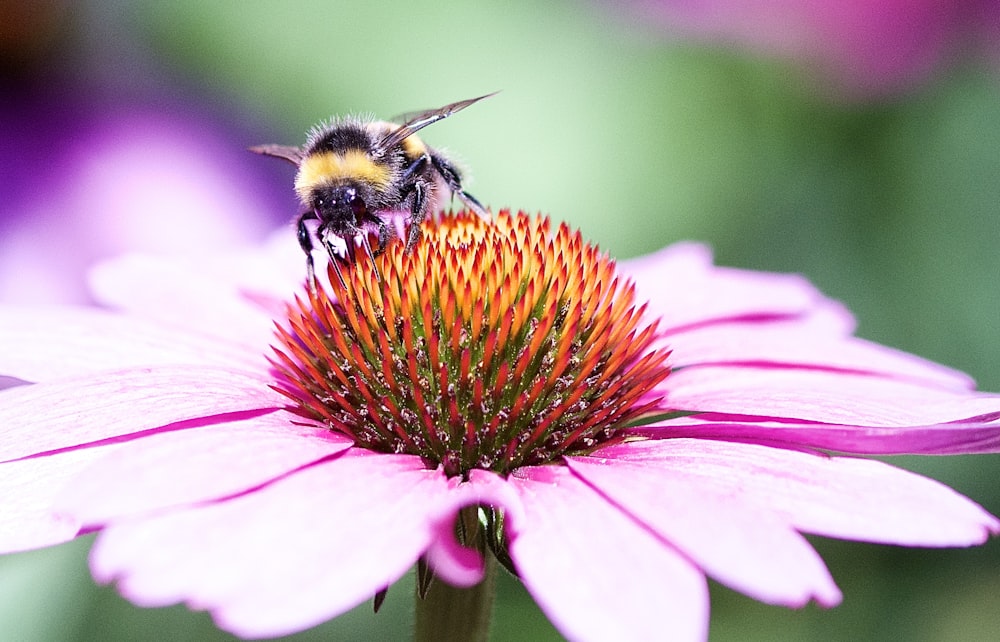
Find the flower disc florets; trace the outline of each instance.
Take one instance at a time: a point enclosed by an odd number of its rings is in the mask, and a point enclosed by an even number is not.
[[[289,326],[279,329],[278,367],[284,378],[278,388],[295,402],[299,412],[351,437],[358,446],[378,451],[416,454],[443,465],[448,475],[463,475],[475,467],[505,473],[519,466],[548,463],[565,454],[580,454],[622,437],[623,428],[657,403],[645,395],[668,375],[667,352],[650,349],[656,329],[642,323],[643,309],[635,307],[633,285],[619,281],[613,261],[564,224],[553,232],[547,219],[503,211],[491,223],[469,213],[423,222],[423,238],[409,254],[402,243],[393,243],[374,260],[360,251],[355,262],[329,267],[330,292],[318,285],[289,309]]]

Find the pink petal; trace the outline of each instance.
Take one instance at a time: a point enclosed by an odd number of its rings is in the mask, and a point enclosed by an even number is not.
[[[992,421],[954,423],[918,426],[890,427],[764,422],[706,422],[689,417],[656,426],[650,426],[634,429],[633,433],[660,439],[684,437],[738,441],[798,449],[804,448],[821,449],[853,454],[887,455],[910,454],[928,455],[1000,453],[1000,422]]]
[[[261,367],[265,363],[261,354],[248,351],[229,342],[90,307],[52,305],[48,306],[3,306],[0,310],[0,336],[8,339],[0,356],[0,373],[28,381],[43,381],[129,367],[180,364],[210,365],[241,368]]]
[[[295,231],[289,226],[276,231],[266,243],[235,250],[222,250],[209,256],[180,257],[174,256],[159,258],[147,255],[128,255],[101,263],[90,274],[90,282],[96,298],[103,303],[176,326],[215,336],[259,350],[273,340],[273,321],[284,318],[287,304],[296,293],[305,294],[306,259],[295,239]],[[322,284],[328,284],[325,271],[319,268],[316,275]],[[323,266],[326,261],[316,250],[317,265]]]
[[[184,601],[193,608],[210,610],[219,627],[243,637],[271,637],[302,630],[348,610],[399,578],[416,560],[430,542],[432,533],[427,517],[448,490],[441,472],[426,469],[417,457],[350,452],[344,456],[304,469],[257,490],[230,500],[143,519],[112,524],[103,531],[92,550],[91,563],[94,575],[101,582],[117,581],[121,593],[139,605],[154,606]]]
[[[57,514],[53,509],[55,497],[79,472],[107,454],[114,446],[76,451],[0,464],[0,496],[4,497],[0,505],[0,552],[7,553],[49,546],[67,541],[76,537],[80,529],[79,521],[69,516]]]
[[[821,455],[750,444],[741,444],[695,439],[666,440],[633,442],[600,450],[602,456],[666,467],[719,494],[728,494],[751,510],[773,515],[804,532],[833,537],[891,544],[919,546],[965,546],[982,543],[992,533],[1000,532],[1000,522],[972,501],[940,483],[878,461]]]
[[[349,448],[351,440],[325,429],[295,424],[303,420],[283,411],[193,429],[152,435],[119,446],[113,455],[101,460],[77,476],[60,498],[59,509],[73,515],[86,526],[95,526],[126,515],[218,499],[248,491],[309,464]]]
[[[437,575],[454,586],[469,587],[481,581],[483,574],[483,561],[479,553],[462,545],[456,540],[455,523],[457,512],[464,507],[475,506],[489,506],[502,510],[508,519],[518,521],[522,515],[519,498],[508,483],[493,473],[480,470],[472,470],[468,482],[454,478],[449,480],[449,492],[445,501],[438,506],[432,519],[435,536],[425,555]]]
[[[426,558],[428,563],[434,571],[435,576],[453,586],[465,588],[478,584],[484,578],[484,562],[482,556],[474,549],[463,546],[455,538],[455,515],[451,514],[451,520],[436,522],[434,526],[434,538],[427,551]]]
[[[155,368],[126,370],[13,388],[0,393],[0,461],[14,459],[59,449],[69,448],[156,429],[191,420],[209,422],[229,413],[270,411],[284,406],[283,397],[269,389],[267,377],[233,369],[197,366],[179,367],[164,366]]]
[[[621,271],[635,280],[637,301],[649,301],[649,314],[660,317],[660,330],[667,331],[676,328],[718,319],[799,314],[825,301],[819,291],[802,276],[758,272],[713,266],[711,251],[704,245],[693,243],[677,243],[653,254],[619,263]],[[851,319],[845,310],[841,310],[846,320]]]
[[[131,255],[97,265],[91,272],[90,283],[96,297],[105,304],[172,326],[189,329],[223,338],[259,352],[263,351],[273,338],[273,305],[261,306],[254,297],[245,296],[230,283],[213,277],[203,261],[186,263],[176,258],[160,259],[150,256]],[[289,288],[286,293],[290,294],[296,290]]]
[[[748,321],[736,321],[703,325],[666,336],[663,342],[672,349],[671,364],[675,367],[710,364],[727,365],[743,364],[801,366],[828,369],[838,369],[880,374],[903,380],[961,389],[974,389],[974,382],[965,374],[904,352],[845,335],[839,324],[829,322],[829,314],[802,317]]]
[[[784,521],[741,503],[729,493],[719,493],[717,487],[708,487],[671,468],[644,462],[632,463],[613,458],[605,460],[598,451],[593,457],[569,457],[568,467],[619,506],[637,521],[647,526],[678,549],[715,579],[758,600],[791,607],[802,607],[812,598],[824,606],[833,606],[840,602],[841,595],[820,558],[805,539]]]
[[[663,385],[666,390],[666,404],[673,409],[718,414],[762,416],[806,421],[871,426],[904,426],[959,421],[1000,411],[1000,395],[960,393],[873,376],[799,369],[776,369],[737,366],[733,367],[695,367],[676,371],[669,376]]]
[[[547,466],[520,470],[508,481],[520,495],[525,515],[520,523],[511,522],[510,554],[525,585],[560,632],[573,640],[651,640],[655,639],[700,640],[707,638],[708,594],[705,578],[686,558],[582,482],[565,467]]]

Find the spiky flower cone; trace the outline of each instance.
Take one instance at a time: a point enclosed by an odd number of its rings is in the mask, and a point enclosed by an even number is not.
[[[330,266],[331,292],[319,286],[291,309],[289,327],[279,330],[278,366],[287,379],[281,389],[305,415],[351,437],[357,445],[381,452],[415,454],[442,465],[449,476],[465,475],[476,467],[504,474],[519,466],[549,463],[563,455],[585,453],[619,438],[623,427],[656,405],[646,394],[668,374],[667,353],[650,349],[656,326],[643,324],[643,308],[635,308],[632,284],[619,282],[612,260],[563,224],[553,232],[546,218],[501,212],[493,223],[465,214],[425,222],[422,241],[410,254],[397,242],[373,260],[362,254],[355,263]]]

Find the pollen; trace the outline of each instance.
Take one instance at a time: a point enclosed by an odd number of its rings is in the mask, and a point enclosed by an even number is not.
[[[644,306],[636,306],[633,285],[617,275],[614,262],[565,224],[554,229],[547,218],[503,211],[491,222],[469,212],[424,221],[422,241],[407,253],[402,242],[393,242],[380,256],[359,255],[355,261],[328,267],[330,288],[317,285],[289,306],[287,325],[279,325],[274,362],[278,377],[275,386],[301,415],[351,437],[357,446],[383,452],[415,454],[442,466],[449,476],[462,476],[477,468],[505,474],[520,466],[558,462],[563,455],[580,454],[625,438],[627,425],[659,405],[653,389],[669,374],[667,351],[652,348],[657,326],[644,322]]]

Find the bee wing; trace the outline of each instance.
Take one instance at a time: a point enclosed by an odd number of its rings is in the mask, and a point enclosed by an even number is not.
[[[300,164],[305,155],[301,147],[273,144],[266,144],[247,148],[252,152],[263,155],[279,158],[290,162],[297,166]]]
[[[488,94],[474,98],[452,103],[440,108],[407,115],[405,121],[396,129],[390,132],[378,142],[378,147],[383,150],[388,149],[401,142],[421,129],[447,117],[483,99],[493,96],[498,92]]]

